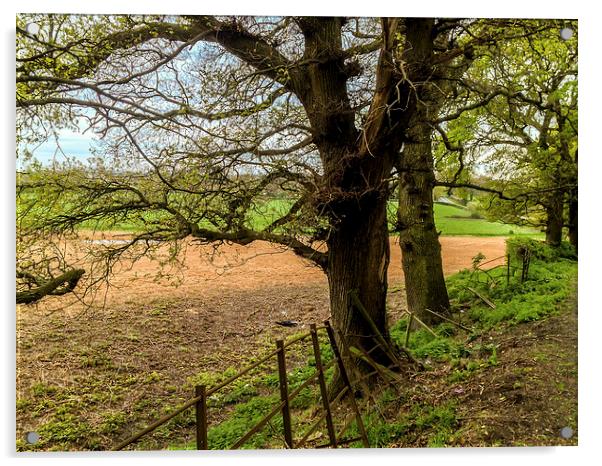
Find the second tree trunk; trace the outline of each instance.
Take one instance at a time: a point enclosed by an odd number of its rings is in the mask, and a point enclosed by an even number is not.
[[[449,300],[442,268],[441,249],[434,219],[433,190],[435,180],[432,157],[430,128],[425,124],[418,123],[411,128],[412,143],[407,143],[402,153],[402,167],[400,175],[397,222],[406,290],[408,310],[427,323],[434,323],[440,320],[434,315],[426,309],[439,313],[446,312],[449,308]]]

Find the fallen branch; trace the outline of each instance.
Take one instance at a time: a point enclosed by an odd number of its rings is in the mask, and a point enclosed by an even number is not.
[[[366,351],[359,348],[354,347],[350,347],[349,350],[352,355],[362,360],[374,368],[380,376],[384,379],[389,378],[396,382],[403,382],[400,376],[383,365],[378,363],[374,359],[370,357]]]
[[[460,323],[446,317],[438,313],[427,308],[424,310],[434,315],[439,318],[448,322],[464,330],[472,333],[473,330],[465,326]]]
[[[467,289],[473,293],[478,297],[486,304],[493,309],[497,309],[496,308],[495,304],[477,292],[477,291],[470,287],[467,287]]]
[[[405,341],[405,346],[408,347],[409,345],[409,340],[411,329],[413,318],[413,313],[409,312],[409,318],[406,330]]]
[[[59,276],[43,283],[37,287],[26,291],[16,292],[16,304],[30,304],[38,301],[44,297],[49,295],[58,296],[72,292],[85,272],[83,269],[73,269],[63,273]]]
[[[438,338],[438,335],[425,323],[420,319],[417,316],[413,315],[413,319],[415,320],[421,325],[430,333],[436,338]]]

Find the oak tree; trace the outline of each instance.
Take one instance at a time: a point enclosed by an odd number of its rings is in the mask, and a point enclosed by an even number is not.
[[[346,345],[369,346],[366,337],[374,333],[351,299],[355,292],[379,331],[388,339],[386,299],[389,252],[387,213],[392,169],[397,159],[417,103],[414,83],[427,80],[422,51],[429,47],[433,20],[409,18],[364,19],[327,17],[83,16],[20,16],[18,30],[17,81],[17,107],[22,119],[30,119],[42,109],[39,126],[51,125],[53,116],[66,119],[97,134],[103,144],[88,165],[73,160],[53,170],[42,169],[21,178],[21,203],[42,196],[61,206],[63,211],[40,216],[30,227],[35,231],[56,234],[92,224],[114,225],[125,219],[136,223],[137,231],[127,244],[106,248],[104,257],[113,260],[140,244],[145,252],[164,242],[176,242],[190,237],[205,243],[231,242],[244,245],[259,240],[282,245],[324,270],[328,278],[332,322]],[[266,210],[270,191],[282,194],[281,209]],[[24,26],[30,20],[40,23],[40,34],[32,35]],[[26,130],[36,133],[36,126],[25,125]],[[385,353],[374,357],[387,360]]]

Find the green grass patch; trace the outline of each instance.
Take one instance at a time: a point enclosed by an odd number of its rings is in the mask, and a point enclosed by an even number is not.
[[[253,427],[278,404],[280,398],[276,395],[256,397],[243,404],[237,405],[230,417],[220,424],[209,429],[208,434],[208,442],[210,449],[223,450],[229,448]],[[253,436],[242,448],[260,448],[265,447],[274,436],[282,434],[282,417],[277,415],[272,418],[271,422],[271,426],[274,430],[269,427],[263,429]]]
[[[437,406],[422,404],[415,404],[409,412],[395,414],[396,399],[387,400],[388,391],[384,391],[379,398],[379,409],[373,409],[363,416],[363,421],[371,448],[385,448],[394,445],[403,445],[405,439],[413,439],[422,438],[427,447],[445,447],[455,439],[459,424],[456,412],[456,406],[454,402],[447,402]],[[349,437],[359,436],[359,429],[353,423],[349,430]],[[361,442],[355,442],[352,447],[362,447]],[[388,411],[389,415],[383,417],[383,411]]]
[[[469,308],[468,314],[471,320],[485,328],[489,328],[502,322],[508,322],[513,324],[538,320],[556,312],[559,304],[570,297],[577,277],[577,262],[570,259],[555,257],[549,251],[546,256],[551,261],[532,256],[527,279],[522,282],[520,276],[522,262],[517,260],[515,256],[511,260],[512,271],[509,284],[506,283],[506,267],[499,267],[487,272],[476,270],[465,270],[447,279],[448,291],[453,306],[457,308]],[[492,301],[496,305],[495,309],[488,307],[467,288],[471,287]]]
[[[435,203],[434,209],[436,229],[443,235],[452,236],[456,235],[485,236],[499,236],[524,235],[537,236],[542,234],[536,230],[531,228],[514,225],[505,224],[500,222],[491,222],[482,218],[475,218],[474,212],[459,207]]]
[[[441,362],[449,361],[453,359],[462,357],[467,354],[467,350],[461,339],[456,338],[457,330],[452,324],[446,323],[442,323],[433,327],[436,337],[426,330],[422,328],[415,329],[411,331],[407,346],[416,357],[422,360],[427,360]],[[408,319],[404,318],[399,320],[390,330],[391,337],[394,343],[400,346],[405,346],[405,342]]]
[[[484,220],[477,212],[457,206],[434,203],[435,227],[445,235],[500,236],[517,235],[542,236],[536,229]],[[92,215],[103,205],[94,205],[85,200],[90,218],[76,223],[76,229],[104,231],[143,231],[151,225],[173,227],[173,220],[171,214],[161,209],[131,210],[108,215],[100,213]],[[48,193],[27,192],[21,193],[17,200],[17,213],[20,218],[26,212],[22,226],[34,226],[42,222],[65,215],[78,217],[81,213],[81,200],[76,194],[54,193],[47,199]],[[265,197],[257,199],[247,210],[237,213],[244,216],[243,226],[255,230],[262,230],[279,218],[285,215],[296,200],[287,198],[274,198]],[[229,208],[218,203],[210,206],[201,203],[195,212],[191,212],[191,219],[204,228],[214,229],[225,226],[225,219],[230,212]],[[388,206],[389,225],[392,231],[396,220],[397,201],[391,199]],[[222,220],[214,218],[212,223],[202,215],[204,209],[224,212]],[[119,207],[119,195],[114,199],[103,199],[98,203],[113,202]],[[298,230],[305,221],[301,220],[294,228]],[[188,205],[184,198],[179,200],[183,205]],[[282,231],[282,227],[278,227],[276,231]],[[311,234],[311,227],[306,231]]]
[[[413,420],[413,424],[417,430],[424,433],[427,437],[427,447],[443,447],[447,445],[457,429],[459,423],[456,414],[455,404],[451,401],[438,406],[418,406],[414,408],[410,416]]]
[[[369,443],[371,448],[381,448],[389,446],[393,442],[407,433],[409,426],[404,418],[398,421],[388,420],[384,420],[379,413],[371,412],[363,416],[363,420]],[[348,437],[353,438],[359,436],[359,430],[354,423],[349,430]],[[354,447],[363,447],[362,443],[358,441],[353,444]]]
[[[43,444],[53,443],[61,449],[61,445],[67,443],[83,442],[90,437],[92,429],[76,415],[68,413],[64,413],[58,415],[51,421],[45,423],[40,426],[37,431]]]

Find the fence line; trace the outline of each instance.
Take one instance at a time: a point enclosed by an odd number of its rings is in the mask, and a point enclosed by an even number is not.
[[[321,354],[317,332],[316,324],[312,324],[310,330],[315,361],[317,370],[321,374],[319,378],[319,383],[327,427],[330,444],[335,447],[337,446],[337,440],[333,422],[331,409],[328,397],[328,393],[324,376],[324,370],[321,359]]]
[[[195,387],[195,395],[200,399],[195,405],[196,440],[197,450],[204,450],[208,449],[208,433],[207,410],[207,402],[206,387],[203,385]]]
[[[511,265],[511,254],[507,254],[504,256],[500,256],[478,265],[476,269],[481,271],[487,274],[494,269],[505,266],[506,268],[506,286],[509,286],[510,282],[510,277],[515,274],[511,270],[521,270],[521,277],[520,279],[521,283],[528,279],[529,270],[531,259],[531,251],[527,249],[520,255],[521,261],[520,266],[515,266]],[[483,266],[490,263],[505,257],[506,259],[505,264],[499,264],[488,269],[483,268]]]
[[[271,419],[280,412],[283,420],[284,444],[286,448],[299,448],[303,446],[322,421],[326,420],[329,442],[319,447],[335,447],[361,440],[365,448],[370,446],[359,408],[353,395],[354,391],[350,381],[335,338],[333,330],[328,320],[321,326],[311,325],[309,331],[286,342],[282,340],[276,341],[276,349],[212,388],[201,385],[195,386],[195,396],[173,411],[157,420],[142,430],[118,444],[113,450],[120,450],[132,444],[188,409],[194,407],[195,419],[196,449],[201,450],[209,449],[208,440],[208,411],[207,398],[276,356],[278,363],[280,402],[245,434],[229,448],[236,449],[242,446],[254,435],[267,425]],[[323,412],[317,420],[295,445],[291,421],[290,402],[317,379],[319,386]],[[309,377],[300,385],[289,393],[286,366],[286,349],[292,345],[308,338],[311,338],[316,368],[316,372]],[[350,402],[357,425],[361,435],[354,439],[340,439],[352,422],[347,423],[338,436],[333,425],[332,407],[343,399],[344,394],[351,393]],[[336,364],[344,386],[333,400],[329,400],[324,373]],[[333,360],[325,366],[322,364],[321,351],[318,338],[318,330],[325,330],[334,355]]]

